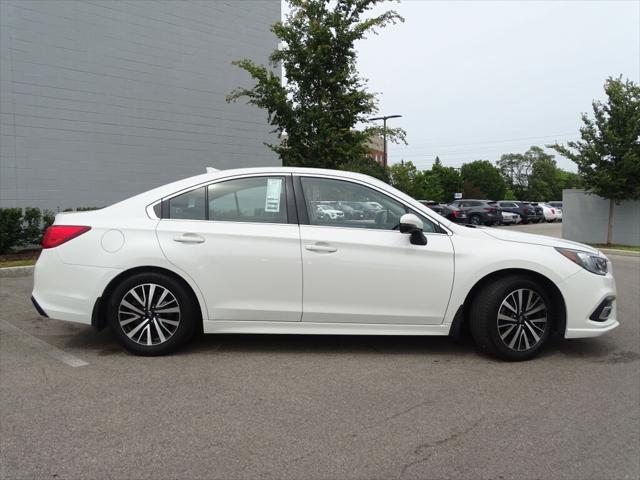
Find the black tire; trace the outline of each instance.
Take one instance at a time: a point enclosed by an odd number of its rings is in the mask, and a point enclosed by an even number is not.
[[[112,331],[125,348],[132,353],[144,356],[156,356],[170,353],[178,349],[191,339],[201,321],[201,316],[197,301],[190,290],[181,282],[165,274],[153,272],[141,272],[125,279],[113,290],[107,305],[107,320]],[[139,303],[130,302],[136,291],[139,298],[144,298],[146,304],[146,298],[151,292],[148,310]],[[123,304],[123,300],[141,311],[145,310],[144,317]],[[146,342],[158,341],[150,345],[141,343],[143,334]],[[161,309],[167,312],[177,307],[178,312],[160,313]],[[137,331],[141,332],[139,341],[136,341]],[[160,315],[172,318],[163,319]]]
[[[547,290],[538,282],[527,275],[510,275],[498,279],[482,287],[475,296],[471,306],[469,318],[471,334],[477,346],[485,353],[509,361],[522,361],[532,359],[544,348],[553,327],[553,304]],[[511,311],[504,304],[510,297],[517,306],[518,291],[523,291],[520,302],[527,308],[526,302],[538,298],[529,311],[539,308],[541,300],[544,309],[529,316],[514,313],[513,320],[500,320]],[[546,320],[542,325],[542,314]],[[539,339],[535,340],[536,333]],[[536,295],[528,293],[533,291]]]
[[[469,217],[469,223],[475,225],[481,225],[482,222],[481,219],[480,215],[474,214]]]

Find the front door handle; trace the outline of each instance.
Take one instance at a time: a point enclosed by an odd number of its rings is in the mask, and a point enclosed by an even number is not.
[[[185,233],[180,236],[174,237],[173,241],[187,244],[199,244],[205,242],[205,238],[193,233]]]
[[[315,244],[309,244],[305,245],[305,249],[311,251],[325,253],[332,253],[337,251],[337,248],[336,248],[324,243],[317,243]]]

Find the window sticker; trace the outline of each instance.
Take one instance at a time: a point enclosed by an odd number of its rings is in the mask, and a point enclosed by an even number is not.
[[[282,186],[283,179],[279,178],[267,178],[267,186],[265,206],[265,212],[269,212],[280,213],[280,201]]]

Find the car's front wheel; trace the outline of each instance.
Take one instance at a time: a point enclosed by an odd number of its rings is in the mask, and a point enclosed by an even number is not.
[[[166,274],[155,273],[138,273],[126,279],[117,286],[110,297],[107,309],[107,314],[110,328],[126,349],[135,354],[149,356],[163,355],[172,352],[181,346],[193,336],[199,317],[199,312],[190,292],[182,283]]]
[[[481,225],[482,221],[480,215],[474,214],[473,216],[472,214],[469,220],[471,224],[476,225]]]
[[[543,347],[550,335],[552,324],[552,302],[545,288],[532,278],[522,275],[511,275],[486,285],[475,296],[470,311],[470,327],[473,338],[480,349],[493,356],[512,361],[528,360],[538,354]]]

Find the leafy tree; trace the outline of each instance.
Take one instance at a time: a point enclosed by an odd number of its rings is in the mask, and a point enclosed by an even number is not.
[[[504,196],[503,200],[518,200],[517,198],[509,186],[507,186]]]
[[[368,157],[363,160],[352,159],[342,164],[341,169],[343,170],[361,173],[377,178],[389,184],[390,180],[389,169],[383,166],[371,157]]]
[[[439,176],[432,171],[425,170],[420,172],[419,173],[416,182],[420,192],[420,197],[417,199],[431,200],[439,202],[444,201],[444,191],[441,185]]]
[[[481,197],[489,199],[502,200],[506,190],[506,185],[499,170],[490,162],[486,160],[479,160],[462,165],[461,170],[462,179],[464,179],[465,193],[465,198],[474,198]]]
[[[354,164],[366,163],[369,149],[366,141],[373,135],[383,133],[383,128],[379,125],[367,127],[360,131],[353,129],[357,123],[365,123],[377,110],[376,95],[366,90],[366,81],[357,75],[355,42],[360,40],[386,26],[404,20],[399,14],[392,10],[373,16],[368,15],[370,9],[386,0],[288,0],[291,9],[285,21],[274,24],[271,29],[282,44],[269,57],[270,67],[258,65],[248,58],[233,63],[246,71],[256,83],[252,88],[236,88],[226,99],[230,102],[245,97],[249,103],[267,111],[268,120],[280,137],[286,132],[286,141],[268,146],[280,155],[284,165],[329,168],[354,168]],[[392,140],[404,140],[404,130],[387,128],[387,137]],[[288,82],[282,85],[277,65],[283,67]]]
[[[612,243],[612,232],[614,205],[624,200],[640,198],[640,86],[629,80],[623,81],[621,76],[616,79],[609,77],[603,87],[607,98],[605,102],[597,101],[592,102],[593,119],[583,112],[582,119],[584,125],[580,130],[581,140],[568,142],[567,146],[556,144],[549,146],[577,164],[579,173],[582,177],[586,188],[596,194],[610,200],[607,240],[608,245]]]
[[[420,182],[421,173],[411,161],[407,162],[402,161],[389,167],[390,184],[399,190],[416,199],[423,199],[423,191]]]
[[[524,200],[527,196],[527,191],[529,183],[529,178],[533,169],[533,160],[531,155],[516,153],[503,154],[497,164],[498,168],[506,181],[510,189],[519,200]]]
[[[531,162],[533,167],[528,183],[527,196],[527,200],[544,201],[551,200],[555,198],[562,198],[555,196],[559,190],[561,195],[559,170],[552,155],[546,154],[540,147],[532,147],[526,155],[533,157]],[[535,149],[534,155],[529,154]]]
[[[557,200],[562,198],[562,190],[566,189],[583,188],[583,183],[582,179],[579,174],[573,172],[569,172],[564,170],[558,169],[557,176],[558,174],[559,189],[554,194],[553,198],[548,200]]]
[[[458,192],[462,192],[462,178],[458,169],[451,167],[445,167],[437,156],[435,162],[430,171],[438,178],[438,182],[442,189],[442,195],[439,200],[447,203],[454,200],[454,193]]]

